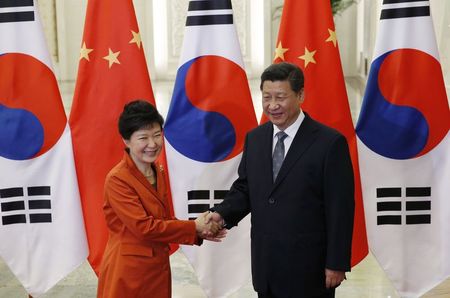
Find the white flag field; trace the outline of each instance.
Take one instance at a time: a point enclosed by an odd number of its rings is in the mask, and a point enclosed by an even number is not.
[[[38,298],[83,262],[86,258],[88,253],[72,151],[71,136],[59,91],[43,33],[36,1],[0,1],[0,206],[0,255],[30,295]]]
[[[383,0],[376,46],[362,107],[357,126],[358,145],[365,214],[370,249],[401,297],[419,297],[446,279],[450,276],[450,138],[449,134],[450,120],[449,105],[444,83],[430,10],[430,1],[401,1]]]
[[[175,215],[182,219],[192,219],[221,201],[233,182],[237,177],[237,168],[240,161],[246,132],[255,127],[257,123],[242,59],[236,31],[233,21],[233,13],[230,1],[190,1],[182,51],[173,94],[165,126],[166,150]],[[182,246],[182,250],[193,266],[198,278],[200,285],[208,297],[226,297],[250,280],[250,221],[248,215],[238,226],[229,231],[226,239],[221,243],[204,242],[200,247]]]

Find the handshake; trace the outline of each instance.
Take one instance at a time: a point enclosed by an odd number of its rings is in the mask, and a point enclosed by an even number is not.
[[[215,212],[206,211],[200,215],[196,220],[195,218],[196,229],[198,237],[208,240],[216,242],[221,242],[222,239],[225,238],[227,232],[225,228],[223,228],[224,224],[224,221],[220,214]]]

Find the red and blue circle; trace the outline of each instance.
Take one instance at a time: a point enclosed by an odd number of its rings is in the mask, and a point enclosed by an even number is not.
[[[248,131],[256,126],[256,119],[245,72],[239,65],[223,57],[211,55],[196,57],[182,65],[178,71],[173,95],[164,129],[166,139],[178,152],[191,159],[203,162],[217,162],[230,159],[242,152],[245,136]]]
[[[51,69],[41,62],[33,57],[25,54],[16,53],[0,54],[0,156],[13,160],[26,160],[40,156],[52,148],[60,138],[65,128],[67,121],[55,77]]]
[[[447,97],[440,64],[433,56],[415,49],[399,49],[385,53],[373,62],[369,76],[364,99],[356,129],[357,134],[361,141],[373,151],[385,157],[401,160],[415,158],[426,154],[438,145],[447,134],[450,126],[450,115]]]

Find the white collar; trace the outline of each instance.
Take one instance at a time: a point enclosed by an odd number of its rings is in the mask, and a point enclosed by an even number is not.
[[[288,127],[283,131],[287,134],[287,135],[293,139],[295,136],[299,128],[305,117],[305,115],[301,109],[300,112],[296,120]],[[273,125],[273,137],[280,131],[282,131],[275,125]]]

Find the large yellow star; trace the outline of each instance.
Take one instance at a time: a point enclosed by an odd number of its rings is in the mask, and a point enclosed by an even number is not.
[[[337,41],[336,32],[330,29],[328,29],[329,34],[330,34],[328,38],[327,37],[326,42],[330,42],[330,40],[333,44],[335,48],[336,47]]]
[[[87,60],[88,61],[90,61],[89,57],[89,53],[93,51],[93,49],[88,49],[86,46],[85,42],[83,42],[83,45],[81,49],[80,50],[80,56],[79,60],[83,59],[83,58]]]
[[[109,63],[109,68],[111,68],[114,63],[120,64],[118,57],[120,53],[120,51],[114,52],[109,48],[109,53],[108,55],[103,57],[103,59],[107,60]]]
[[[277,47],[275,50],[275,56],[273,60],[275,61],[278,57],[279,58],[284,61],[285,60],[284,55],[284,53],[288,51],[290,49],[286,48],[283,48],[280,40]]]
[[[129,41],[130,45],[132,43],[136,43],[136,44],[140,50],[141,42],[142,42],[141,40],[140,33],[138,32],[134,32],[132,29],[131,32],[133,36],[132,40]]]
[[[316,64],[316,62],[314,58],[315,52],[316,54],[316,50],[312,51],[309,51],[306,46],[305,49],[305,54],[301,56],[297,57],[300,59],[304,60],[305,66],[305,70],[309,63],[313,63]]]

